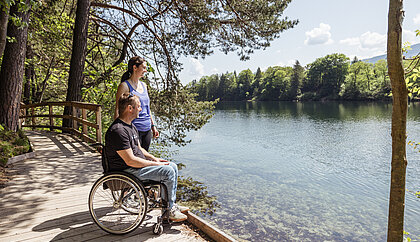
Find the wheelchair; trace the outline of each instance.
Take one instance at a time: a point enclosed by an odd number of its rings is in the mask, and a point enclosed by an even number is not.
[[[159,182],[153,181],[141,181],[131,174],[121,171],[109,171],[109,166],[105,151],[106,147],[101,144],[93,144],[100,147],[101,152],[104,175],[97,180],[92,187],[89,196],[88,204],[90,213],[95,223],[103,230],[112,234],[123,235],[131,232],[138,228],[144,220],[147,213],[155,209],[161,209],[161,213],[153,227],[153,233],[158,235],[163,233],[163,223],[169,223],[169,212],[167,200],[167,190],[165,185]]]

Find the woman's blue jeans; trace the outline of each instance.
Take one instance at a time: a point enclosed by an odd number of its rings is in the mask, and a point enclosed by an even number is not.
[[[140,168],[129,168],[124,170],[124,171],[133,175],[137,177],[140,181],[149,180],[160,182],[166,186],[168,194],[168,202],[169,208],[173,208],[172,207],[176,200],[177,181],[178,175],[178,169],[176,164],[170,161],[169,165],[151,166]]]

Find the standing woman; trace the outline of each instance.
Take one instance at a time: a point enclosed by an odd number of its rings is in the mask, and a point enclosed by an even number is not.
[[[148,151],[151,142],[152,136],[155,138],[159,137],[159,133],[156,127],[155,127],[153,118],[150,109],[150,99],[148,95],[147,88],[144,82],[140,81],[140,77],[141,79],[147,71],[147,65],[146,60],[138,56],[135,56],[130,59],[128,63],[128,70],[123,75],[121,79],[121,83],[119,84],[116,96],[116,105],[115,110],[114,119],[118,118],[118,101],[122,95],[124,93],[128,92],[134,95],[138,96],[141,103],[141,110],[138,117],[132,122],[138,130],[140,143],[143,148]]]

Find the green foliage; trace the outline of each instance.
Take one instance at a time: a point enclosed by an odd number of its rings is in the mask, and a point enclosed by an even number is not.
[[[181,146],[186,144],[191,141],[185,139],[188,131],[200,129],[213,116],[214,104],[218,101],[208,102],[199,102],[195,101],[196,94],[192,94],[187,88],[179,88],[176,92],[166,91],[158,91],[150,87],[149,94],[151,98],[151,110],[153,110],[158,127],[159,128],[161,137],[160,142],[169,146],[173,144]]]
[[[16,132],[11,131],[6,129],[2,126],[0,124],[0,164],[1,166],[5,166],[9,158],[18,155],[28,152],[30,149],[29,141],[22,130],[19,130]]]
[[[328,97],[333,98],[337,98],[340,91],[341,86],[344,82],[349,68],[349,58],[342,54],[334,53],[321,58],[316,59],[314,62],[308,65],[307,79],[305,80],[303,88],[305,90],[310,90],[315,91],[320,98]]]
[[[409,91],[409,94],[408,94],[411,99],[420,97],[420,67],[414,68],[411,72],[406,75],[406,79],[405,79],[408,91]]]
[[[220,75],[203,76],[200,80],[191,82],[187,87],[193,92],[198,94],[196,100],[214,100],[218,98],[224,101],[251,100],[273,101],[286,100],[323,100],[327,99],[350,100],[389,100],[391,96],[391,89],[386,60],[380,60],[374,64],[359,61],[356,57],[349,65],[349,58],[342,54],[332,54],[318,59],[314,62],[308,65],[306,69],[297,61],[293,67],[280,67],[278,66],[270,67],[263,73],[259,67],[254,75],[249,69],[240,72],[237,77],[235,73],[227,73]],[[409,89],[413,95],[413,98],[418,98],[420,93],[418,68],[407,76],[407,81],[414,84],[409,84]]]

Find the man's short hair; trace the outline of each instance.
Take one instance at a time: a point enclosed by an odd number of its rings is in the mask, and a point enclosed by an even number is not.
[[[127,92],[128,93],[123,93],[119,99],[118,104],[118,113],[120,117],[121,117],[123,113],[128,105],[132,105],[134,107],[136,103],[135,98],[136,100],[136,96],[132,94]]]

